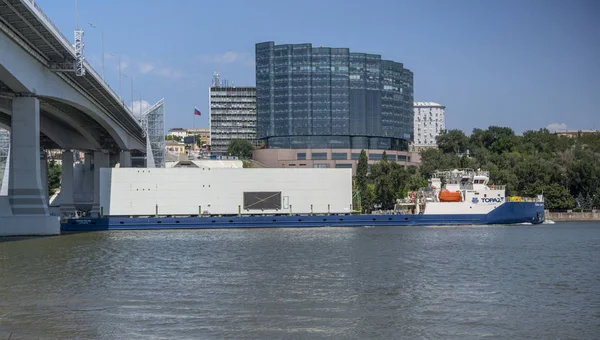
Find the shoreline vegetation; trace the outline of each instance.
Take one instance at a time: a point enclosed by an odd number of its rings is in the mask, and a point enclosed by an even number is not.
[[[545,206],[549,211],[574,209],[591,210],[600,208],[600,133],[581,134],[574,137],[559,136],[546,129],[535,131],[527,131],[520,135],[515,134],[511,128],[506,127],[490,126],[487,130],[476,129],[468,136],[461,130],[444,130],[436,139],[439,148],[421,151],[421,167],[404,167],[388,160],[385,155],[368,170],[366,153],[361,152],[354,182],[355,196],[354,205],[365,211],[376,209],[392,209],[396,199],[404,199],[409,192],[427,186],[427,182],[434,171],[443,169],[468,168],[490,171],[490,184],[506,185],[506,196],[534,197],[542,193],[545,198]]]

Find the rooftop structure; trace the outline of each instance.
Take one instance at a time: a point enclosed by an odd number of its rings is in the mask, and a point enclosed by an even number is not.
[[[559,136],[563,136],[572,138],[574,137],[578,137],[585,134],[589,134],[600,133],[600,130],[560,130],[555,132],[555,134]]]

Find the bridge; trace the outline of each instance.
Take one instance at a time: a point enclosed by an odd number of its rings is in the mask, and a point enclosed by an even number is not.
[[[0,126],[10,131],[11,140],[8,196],[0,196],[0,235],[58,234],[60,230],[59,218],[50,214],[47,190],[46,161],[41,151],[45,149],[62,149],[62,171],[60,199],[60,214],[67,215],[74,213],[77,202],[74,192],[81,186],[91,188],[91,215],[100,215],[99,198],[99,168],[115,166],[118,162],[122,168],[131,166],[131,152],[135,150],[146,152],[146,138],[141,125],[131,111],[90,65],[83,58],[82,31],[76,31],[74,46],[53,24],[33,0],[0,0]],[[85,169],[88,173],[82,178],[86,183],[75,185],[73,173],[74,149],[85,153]]]

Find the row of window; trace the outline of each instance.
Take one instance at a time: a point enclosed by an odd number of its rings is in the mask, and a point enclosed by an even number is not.
[[[344,164],[335,164],[335,168],[352,168],[352,164],[351,163],[348,163]],[[313,166],[313,168],[328,168],[329,166],[329,164],[318,163],[314,163]],[[297,165],[292,163],[287,165],[290,167],[294,167]],[[306,166],[306,164],[298,164],[298,166]]]
[[[410,156],[402,155],[397,155],[391,154],[387,156],[389,161],[406,161],[410,162],[411,158]],[[310,154],[312,160],[328,160],[327,153],[323,152],[314,152]],[[348,160],[348,153],[344,153],[332,152],[331,160]],[[382,159],[382,153],[368,153],[368,160],[378,161]],[[306,152],[297,152],[297,160],[306,160]],[[358,160],[361,153],[351,153],[351,160]]]

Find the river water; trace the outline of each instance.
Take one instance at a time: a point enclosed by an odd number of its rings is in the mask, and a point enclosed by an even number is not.
[[[231,338],[264,339],[304,338],[371,339],[600,339],[600,223],[557,223],[552,225],[531,226],[354,228],[232,230],[138,231],[97,232],[0,242],[0,339],[204,339]]]

